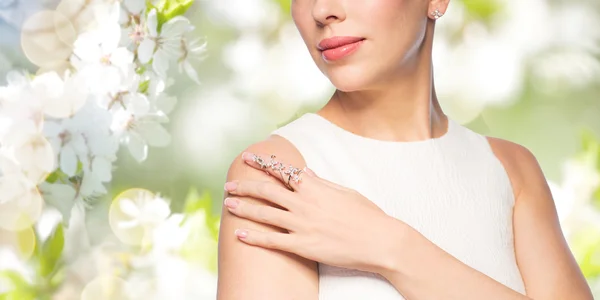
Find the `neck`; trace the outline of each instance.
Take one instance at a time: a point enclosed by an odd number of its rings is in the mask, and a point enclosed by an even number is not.
[[[439,137],[446,132],[447,120],[439,104],[435,91],[431,55],[433,35],[433,25],[429,24],[422,46],[416,50],[411,61],[406,62],[402,71],[384,76],[386,79],[371,89],[351,92],[336,91],[328,103],[323,107],[319,113],[342,127],[361,135],[383,140],[412,141]]]

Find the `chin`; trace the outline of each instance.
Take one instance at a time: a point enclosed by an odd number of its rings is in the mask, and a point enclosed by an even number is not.
[[[333,86],[337,89],[344,92],[351,92],[355,91],[364,90],[368,88],[372,83],[371,76],[366,72],[364,66],[363,68],[353,65],[347,65],[345,66],[333,66],[329,67],[325,70],[325,74],[331,82]]]

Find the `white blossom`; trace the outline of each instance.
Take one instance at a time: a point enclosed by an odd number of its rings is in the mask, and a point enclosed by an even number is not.
[[[87,82],[85,77],[77,73],[73,74],[68,70],[64,75],[64,80],[55,72],[47,72],[35,77],[32,81],[32,86],[35,92],[35,97],[40,99],[44,114],[56,118],[65,118],[73,115],[85,104],[88,97],[88,92],[86,88]]]
[[[174,81],[165,75],[171,62],[176,62],[196,83],[200,80],[192,65],[205,52],[205,45],[196,40],[189,42],[184,35],[193,28],[184,16],[173,17],[159,28],[156,9],[146,15],[146,4],[158,5],[155,1],[137,0],[62,0],[57,9],[47,14],[62,15],[73,26],[66,53],[71,52],[69,61],[62,61],[60,66],[43,68],[35,75],[12,71],[7,73],[6,84],[0,87],[0,228],[15,230],[30,228],[39,218],[46,203],[55,214],[54,219],[42,218],[37,227],[39,233],[46,238],[49,232],[39,227],[58,221],[78,227],[84,226],[85,209],[96,199],[108,193],[106,185],[112,180],[113,165],[120,145],[125,145],[136,160],[142,161],[147,158],[149,146],[162,147],[170,142],[171,136],[162,125],[170,120],[166,115],[172,111],[177,101],[165,92]],[[159,246],[148,256],[140,255],[131,260],[143,268],[144,258],[153,267],[158,259],[171,257],[168,253],[184,244],[191,228],[181,226],[182,214],[171,215],[168,200],[149,192],[131,194],[117,201],[118,218],[109,213],[110,224],[116,237],[127,244],[144,245],[156,238]],[[60,292],[62,296],[79,294],[82,298],[98,296],[99,281],[92,278],[107,278],[108,272],[101,267],[84,276],[86,280],[78,285],[66,285]],[[125,281],[111,276],[113,283],[123,287],[135,281],[135,275]],[[73,265],[91,257],[64,260]],[[82,241],[83,248],[90,249],[89,241]],[[165,288],[157,289],[162,291],[162,296],[169,296]],[[107,265],[106,261],[98,261],[98,265]],[[35,45],[28,45],[41,53]],[[88,269],[88,263],[80,265]],[[87,233],[80,238],[88,239]]]
[[[78,157],[83,157],[87,155],[89,151],[77,119],[70,118],[58,121],[45,121],[44,131],[50,142],[54,150],[57,157],[58,165],[61,171],[70,176],[75,176],[77,169]]]
[[[152,60],[152,65],[153,69],[160,77],[165,78],[168,67],[169,61],[181,57],[182,53],[182,39],[184,34],[193,28],[187,18],[180,16],[175,17],[163,24],[159,32],[157,13],[155,8],[148,13],[147,22],[148,36],[142,41],[138,49],[138,53],[140,62],[146,64]]]
[[[204,57],[202,57],[206,51],[206,43],[201,43],[199,38],[188,42],[188,40],[183,38],[182,43],[183,54],[179,60],[179,70],[180,72],[184,71],[192,80],[198,84],[201,84],[197,73],[193,66],[193,61],[199,61]]]
[[[131,154],[136,160],[141,161],[146,159],[149,145],[159,147],[166,146],[170,141],[170,135],[161,124],[168,120],[166,116],[162,112],[154,113],[150,111],[150,103],[145,95],[137,93],[125,96],[125,108],[120,110],[115,113],[111,129],[127,146]]]
[[[141,19],[143,11],[146,7],[146,0],[122,0],[122,7],[119,18],[119,22],[122,24],[126,24],[131,21],[132,18]]]
[[[128,77],[134,57],[133,53],[126,48],[119,45],[121,34],[121,28],[117,22],[113,24],[108,24],[96,30],[83,33],[75,42],[71,62],[88,80],[90,89],[92,93],[101,94],[116,93],[122,84]]]
[[[162,197],[146,197],[146,193],[138,197],[121,199],[120,204],[120,208],[125,214],[131,218],[130,220],[120,222],[119,225],[122,228],[129,228],[137,226],[148,227],[156,227],[166,220],[170,213],[169,205]]]

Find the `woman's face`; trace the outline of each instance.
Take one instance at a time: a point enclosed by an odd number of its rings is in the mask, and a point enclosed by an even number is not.
[[[292,0],[292,17],[315,62],[319,68],[331,81],[336,88],[343,91],[352,91],[373,88],[378,84],[383,83],[385,78],[399,74],[414,61],[418,50],[424,40],[429,12],[436,8],[429,5],[448,1],[424,0]],[[325,42],[319,47],[320,41],[333,37],[352,37],[346,39],[330,40],[329,44]]]

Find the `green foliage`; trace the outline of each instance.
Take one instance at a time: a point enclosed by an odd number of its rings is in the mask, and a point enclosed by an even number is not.
[[[62,172],[60,168],[57,168],[55,171],[50,174],[49,175],[46,179],[46,182],[51,183],[56,183],[57,181],[62,182],[67,182],[69,176],[63,172]]]
[[[147,7],[148,11],[156,9],[157,13],[158,29],[159,32],[163,24],[176,17],[184,14],[192,5],[194,0],[161,0],[155,4],[152,4],[151,1],[147,1]]]
[[[147,92],[149,87],[150,81],[151,80],[147,80],[142,82],[139,84],[138,92],[143,94]]]
[[[50,236],[42,243],[36,232],[36,246],[32,258],[28,263],[36,268],[35,276],[32,282],[27,281],[20,273],[12,270],[6,270],[0,271],[0,281],[10,286],[9,291],[0,295],[0,300],[23,300],[46,299],[57,289],[64,280],[64,270],[60,264],[64,246],[64,229],[60,222],[54,229]]]
[[[501,2],[497,0],[461,0],[468,14],[469,18],[486,21],[490,20],[492,16],[501,11],[503,7]],[[291,8],[291,0],[273,0],[280,8],[284,16],[289,16]],[[452,3],[449,5],[453,5]]]
[[[578,258],[578,263],[584,276],[587,278],[594,278],[600,276],[600,232],[595,228],[588,228],[577,233],[573,240],[573,250]]]
[[[212,197],[208,191],[204,191],[201,196],[198,192],[196,188],[190,188],[186,197],[183,212],[186,216],[183,221],[184,224],[189,216],[202,210],[205,214],[206,222],[206,226],[209,230],[213,238],[216,240],[218,236],[218,226],[220,219],[220,215],[212,213],[213,209],[212,205],[213,203]]]
[[[140,65],[140,66],[136,68],[135,72],[140,75],[144,74],[146,71],[147,70],[145,66],[144,65]]]
[[[291,1],[293,0],[274,0],[279,6],[280,7],[282,11],[284,16],[288,16],[290,14],[291,6]]]
[[[189,226],[191,230],[181,250],[181,255],[186,258],[189,262],[196,263],[211,271],[216,273],[217,269],[217,256],[218,250],[217,246],[218,230],[220,215],[212,213],[212,198],[209,193],[205,191],[201,196],[195,188],[191,188],[186,198],[183,211],[185,217],[181,225]]]
[[[495,0],[462,0],[462,1],[467,12],[470,17],[481,20],[489,20],[491,17],[502,9],[502,5],[499,1]]]
[[[576,233],[572,241],[573,247],[573,251],[578,259],[578,263],[585,277],[589,279],[599,277],[600,275],[600,230],[596,227],[591,226]],[[582,152],[577,158],[586,162],[594,166],[600,173],[600,141],[591,130],[584,130],[582,133]],[[600,210],[600,185],[593,194],[593,204]]]
[[[590,156],[590,158],[596,167],[596,168],[600,170],[600,142],[596,136],[589,130],[584,130],[582,134],[582,149],[586,156]]]
[[[589,163],[593,164],[598,172],[600,172],[600,140],[589,130],[585,130],[582,134],[582,143],[583,153],[581,158],[589,161]],[[596,208],[600,210],[600,187],[599,185],[593,194],[593,204]]]
[[[62,223],[59,223],[54,229],[50,236],[43,243],[41,247],[37,249],[37,253],[36,254],[39,260],[39,273],[43,278],[47,277],[53,273],[56,269],[60,260],[64,246],[64,231]]]
[[[31,285],[27,282],[23,276],[15,271],[11,270],[4,270],[0,272],[0,281],[4,283],[9,284],[12,288],[8,292],[0,294],[0,300],[32,300],[36,299],[36,295],[35,291]]]

